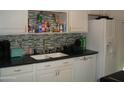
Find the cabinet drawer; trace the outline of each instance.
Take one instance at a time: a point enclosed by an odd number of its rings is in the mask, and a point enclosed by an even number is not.
[[[18,74],[22,73],[29,72],[33,71],[33,65],[26,65],[24,66],[20,66],[12,67],[4,68],[0,69],[1,76],[5,76],[9,75]]]
[[[74,60],[75,59],[63,59],[65,60],[61,60],[60,59],[59,66],[67,66],[73,64]]]
[[[55,61],[54,61],[52,62],[40,63],[36,64],[36,69],[39,70],[44,69],[48,69],[52,68],[57,67],[58,64],[57,63],[59,62]]]
[[[75,62],[81,61],[84,61],[84,56],[80,57],[76,57],[75,60],[74,58]]]

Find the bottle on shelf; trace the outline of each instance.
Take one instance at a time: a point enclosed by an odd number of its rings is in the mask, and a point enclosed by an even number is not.
[[[38,33],[41,33],[42,31],[42,24],[40,23],[38,23]]]

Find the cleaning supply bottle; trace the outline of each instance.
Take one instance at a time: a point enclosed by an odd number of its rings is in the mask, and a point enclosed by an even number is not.
[[[81,51],[85,51],[86,49],[86,36],[84,36],[80,38],[80,47]]]
[[[81,37],[80,40],[80,48],[82,52],[84,46],[83,41],[84,43],[83,37]]]
[[[83,39],[83,51],[86,51],[86,35]]]

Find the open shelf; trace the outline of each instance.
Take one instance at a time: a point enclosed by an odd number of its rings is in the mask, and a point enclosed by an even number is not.
[[[29,10],[28,13],[28,33],[44,33],[48,32],[46,33],[53,32],[67,32],[67,13],[63,12],[46,11],[41,11]]]

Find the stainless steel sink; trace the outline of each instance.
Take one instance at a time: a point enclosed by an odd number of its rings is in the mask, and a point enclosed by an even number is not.
[[[69,55],[59,52],[55,53],[46,54],[38,55],[29,56],[36,60],[41,60],[46,59],[55,58],[67,56]]]
[[[50,57],[45,54],[41,55],[37,55],[29,56],[32,58],[36,60],[38,60],[49,59]]]
[[[55,53],[48,54],[49,57],[54,58],[66,56],[67,56],[69,55],[59,52]]]

